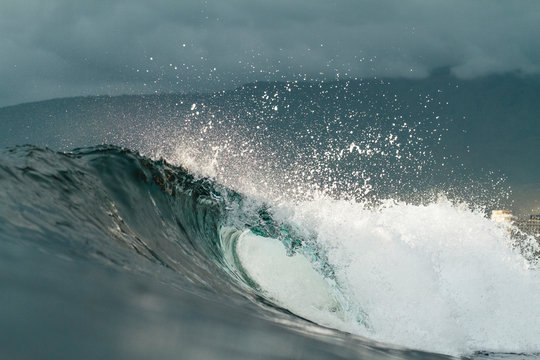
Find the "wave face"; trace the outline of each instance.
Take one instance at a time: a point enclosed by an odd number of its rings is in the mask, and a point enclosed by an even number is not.
[[[86,328],[104,329],[116,339],[91,347],[89,354],[109,353],[137,357],[152,353],[167,356],[166,349],[177,349],[192,356],[247,358],[256,353],[271,358],[298,356],[291,344],[300,342],[305,358],[441,358],[445,356],[380,345],[379,341],[437,353],[470,354],[480,351],[533,353],[539,350],[540,279],[533,265],[513,248],[507,231],[484,217],[482,213],[444,199],[423,206],[394,202],[376,206],[322,197],[303,202],[271,203],[233,191],[208,178],[195,176],[183,168],[146,158],[130,151],[111,146],[84,148],[65,154],[26,145],[2,150],[0,168],[0,227],[4,281],[16,296],[0,295],[0,300],[12,315],[7,320],[17,333],[30,324],[41,337],[37,346],[46,344],[63,325],[76,330],[65,338],[80,345],[82,337],[90,343],[97,340],[73,323],[84,321]],[[16,315],[29,308],[35,310],[31,317],[19,320]],[[7,336],[4,349],[16,349]],[[48,352],[63,357],[71,353],[63,348],[62,353]],[[39,305],[31,303],[36,291]],[[90,317],[80,316],[89,308]],[[168,346],[151,348],[160,343]]]

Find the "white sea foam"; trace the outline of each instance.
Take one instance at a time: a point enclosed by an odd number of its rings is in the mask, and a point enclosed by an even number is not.
[[[349,312],[344,317],[348,322],[346,330],[377,340],[419,349],[450,354],[464,354],[479,350],[514,352],[538,352],[540,348],[540,272],[534,270],[520,254],[512,249],[508,232],[479,212],[444,200],[421,206],[398,203],[390,203],[375,210],[366,209],[362,204],[323,199],[275,209],[275,216],[316,233],[318,242],[326,251],[329,263],[334,268],[338,289],[350,304],[341,306]],[[318,322],[320,309],[315,306],[304,306],[305,296],[297,292],[307,283],[298,277],[286,277],[288,264],[277,259],[284,256],[274,249],[266,253],[268,265],[260,261],[250,261],[248,272],[252,274],[273,274],[269,285],[256,275],[261,286],[282,305],[294,312],[302,310],[301,315]],[[334,323],[326,318],[324,324],[344,329],[342,321],[336,317]],[[367,317],[363,323],[351,319],[364,318],[364,312]],[[249,254],[242,249],[246,258]]]

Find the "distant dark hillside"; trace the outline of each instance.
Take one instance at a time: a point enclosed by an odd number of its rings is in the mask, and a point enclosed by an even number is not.
[[[257,136],[275,150],[292,143],[300,149],[327,142],[332,138],[336,145],[346,148],[373,129],[381,133],[395,133],[408,153],[428,148],[433,154],[436,165],[465,169],[469,172],[504,174],[527,207],[538,206],[534,199],[540,196],[540,129],[540,77],[526,77],[518,75],[493,76],[471,80],[458,80],[443,70],[428,78],[420,80],[394,79],[345,80],[321,83],[259,83],[246,85],[235,90],[208,94],[183,95],[173,94],[108,97],[83,97],[52,100],[0,108],[0,146],[28,143],[60,149],[105,143],[110,143],[142,150],[148,149],[144,138],[153,133],[153,144],[158,133],[163,138],[175,130],[197,133],[199,127],[211,124],[215,131],[232,127],[239,133],[246,129],[246,136]],[[416,150],[405,142],[409,135],[421,138],[421,146]]]

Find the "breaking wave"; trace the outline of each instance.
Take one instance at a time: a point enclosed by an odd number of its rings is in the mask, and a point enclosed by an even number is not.
[[[260,307],[262,317],[273,322],[275,312],[293,315],[294,322],[307,321],[367,339],[426,351],[456,355],[471,354],[478,351],[534,353],[540,351],[540,277],[533,260],[517,250],[508,230],[486,218],[483,212],[464,203],[441,198],[423,204],[384,200],[377,204],[333,199],[326,195],[312,196],[310,200],[292,201],[262,199],[232,190],[213,179],[196,175],[179,166],[173,166],[162,160],[151,160],[128,150],[112,146],[90,147],[62,153],[31,146],[19,146],[2,150],[0,168],[0,232],[4,241],[34,245],[77,261],[91,261],[147,276],[160,282],[151,264],[170,270],[197,288],[247,299]],[[170,286],[184,286],[173,282]]]

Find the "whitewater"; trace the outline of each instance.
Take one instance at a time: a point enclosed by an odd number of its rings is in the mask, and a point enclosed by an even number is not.
[[[487,218],[484,213],[470,209],[466,204],[453,204],[445,199],[425,205],[415,205],[391,202],[376,209],[366,209],[363,204],[329,199],[318,199],[290,207],[276,209],[277,218],[290,221],[305,230],[313,233],[318,245],[323,248],[334,275],[329,284],[338,290],[337,299],[342,299],[341,308],[347,310],[331,319],[318,320],[324,324],[380,341],[431,351],[459,355],[481,350],[500,352],[534,352],[538,347],[540,316],[537,306],[540,300],[540,279],[536,270],[519,252],[513,250],[509,232],[503,227]],[[330,314],[334,305],[329,300],[310,297],[315,303],[306,307],[310,303],[302,299],[288,299],[297,286],[302,287],[306,280],[301,278],[285,287],[276,286],[267,292],[286,307],[309,318],[318,318],[321,308]],[[245,250],[242,261],[256,274],[260,261]],[[261,276],[281,276],[266,270]],[[309,289],[302,289],[301,294],[309,293]]]
[[[334,94],[327,95],[332,106],[317,108],[329,118],[307,110],[324,101],[306,102],[290,94],[289,84],[275,84],[273,102],[267,100],[268,89],[251,88],[185,99],[175,117],[138,115],[112,129],[82,117],[58,123],[53,135],[49,135],[30,119],[24,138],[15,139],[13,124],[5,125],[0,160],[0,220],[2,281],[8,291],[0,294],[4,321],[14,329],[3,343],[8,354],[16,355],[15,334],[37,337],[37,348],[46,348],[67,327],[69,341],[91,349],[88,353],[95,356],[143,358],[151,354],[172,357],[180,353],[192,358],[286,358],[296,356],[298,347],[305,358],[445,359],[455,357],[521,359],[535,359],[540,351],[540,274],[537,265],[539,249],[535,240],[489,218],[489,210],[498,205],[493,198],[507,196],[505,185],[491,174],[475,182],[456,173],[464,168],[445,168],[432,149],[441,145],[441,128],[437,115],[416,116],[421,120],[369,116],[353,109],[357,104],[333,102]],[[310,122],[276,113],[287,107],[287,96],[300,105],[297,111],[314,119]],[[60,359],[76,353],[60,347],[44,351]],[[111,113],[111,108],[91,99],[91,106]],[[243,113],[256,114],[258,122],[244,120]],[[63,100],[80,109],[82,99]],[[404,109],[392,103],[392,115]],[[167,108],[168,96],[160,105]]]

